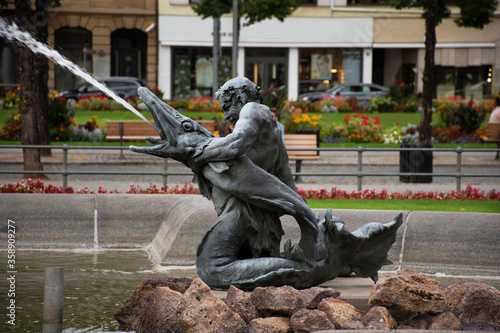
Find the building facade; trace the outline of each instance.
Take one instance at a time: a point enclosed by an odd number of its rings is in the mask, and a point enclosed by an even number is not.
[[[389,87],[395,81],[408,83],[415,93],[422,92],[422,78],[424,66],[424,44],[425,26],[419,10],[396,10],[383,5],[381,0],[304,0],[299,8],[283,22],[270,19],[248,26],[241,19],[237,66],[239,76],[246,76],[265,89],[276,88],[285,90],[288,98],[295,101],[301,93],[317,90],[323,90],[340,83],[372,82]],[[98,77],[117,76],[135,76],[146,80],[150,86],[157,86],[164,91],[166,99],[186,98],[198,95],[212,96],[213,92],[213,19],[202,19],[190,8],[194,0],[79,0],[75,1],[62,1],[61,7],[49,9],[49,40],[51,45],[77,64]],[[436,96],[457,95],[479,99],[487,98],[500,89],[500,10],[496,12],[492,22],[483,29],[459,28],[452,20],[458,16],[458,8],[452,7],[452,17],[443,21],[437,28],[437,43],[435,55],[436,73]],[[217,76],[220,84],[231,78],[232,16],[228,15],[221,18],[220,38],[221,44]],[[0,39],[0,87],[16,83],[16,46]],[[82,82],[68,72],[50,63],[49,88],[59,90],[77,87]],[[13,4],[3,10],[13,17]]]
[[[388,7],[375,0],[308,0],[283,22],[273,19],[247,26],[243,23],[240,29],[238,52],[238,76],[246,76],[265,89],[280,87],[285,90],[289,100],[297,99],[300,93],[315,90],[322,90],[340,83],[374,82],[389,87],[396,80],[410,85],[415,93],[421,92],[424,63],[424,44],[425,26],[419,10],[396,10]],[[168,99],[181,98],[212,94],[212,71],[213,19],[200,19],[193,11],[189,0],[159,0],[158,14],[159,44],[158,83]],[[458,8],[452,7],[452,18],[443,21],[437,28],[436,65],[436,96],[459,95],[481,99],[491,97],[491,92],[500,89],[500,13],[496,13],[492,22],[482,30],[458,27],[452,20],[458,16]],[[232,16],[222,16],[221,21],[221,47],[218,77],[221,84],[231,76]]]
[[[61,7],[49,8],[48,28],[49,32],[49,44],[69,59],[97,77],[122,76],[131,76],[145,79],[150,86],[155,86],[157,82],[157,0],[101,0],[97,1],[89,0],[61,1]],[[0,68],[2,75],[0,79],[0,84],[16,83],[16,46],[0,39]],[[78,87],[82,82],[68,71],[49,62],[49,89],[62,90]],[[3,10],[12,18],[13,14],[13,4]]]

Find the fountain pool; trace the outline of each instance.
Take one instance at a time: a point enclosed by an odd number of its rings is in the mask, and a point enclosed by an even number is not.
[[[16,250],[16,317],[15,326],[8,324],[9,317],[4,316],[0,322],[0,332],[8,333],[21,332],[41,332],[43,324],[44,274],[46,267],[64,267],[64,293],[63,332],[69,333],[92,332],[114,332],[119,331],[118,323],[113,319],[114,314],[135,288],[144,280],[151,278],[186,277],[196,278],[195,267],[179,268],[167,268],[155,269],[150,261],[146,252],[139,250],[110,250],[94,251],[56,250]],[[8,290],[8,281],[4,277],[0,281],[0,290]],[[7,308],[7,297],[1,297],[0,304],[1,309]],[[7,259],[7,251],[0,251],[0,256]]]

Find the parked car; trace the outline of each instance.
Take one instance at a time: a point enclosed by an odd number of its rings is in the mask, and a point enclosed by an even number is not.
[[[138,87],[142,86],[147,87],[146,82],[140,79],[132,77],[111,77],[107,78],[101,78],[97,81],[104,83],[111,90],[117,93],[121,97],[125,99],[130,97],[137,96],[137,91]],[[92,96],[100,96],[105,95],[104,93],[94,86],[88,83],[87,83],[76,89],[64,91],[58,94],[58,97],[69,99],[77,99],[81,97]]]
[[[357,83],[353,84],[344,84],[336,86],[330,89],[323,92],[315,92],[307,93],[299,95],[299,100],[307,101],[311,102],[315,102],[329,96],[334,98],[338,96],[346,98],[350,98],[352,97],[360,101],[372,99],[373,98],[379,96],[387,95],[389,89],[380,85],[364,83]]]

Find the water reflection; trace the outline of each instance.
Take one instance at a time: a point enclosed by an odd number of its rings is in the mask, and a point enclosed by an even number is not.
[[[113,319],[113,315],[123,302],[142,281],[149,278],[172,277],[189,277],[194,278],[196,274],[194,268],[156,270],[148,259],[147,253],[139,250],[127,251],[99,251],[95,252],[55,251],[45,251],[17,250],[16,255],[16,327],[6,323],[9,319],[2,310],[3,315],[0,324],[0,332],[41,332],[43,324],[43,311],[44,273],[46,267],[64,267],[65,288],[64,289],[63,332],[89,332],[120,331],[117,322]],[[0,300],[0,309],[6,309],[7,303],[6,292],[2,292],[3,295]],[[7,279],[3,277],[0,282],[0,287],[2,291],[8,290]],[[0,251],[0,255],[6,259],[8,253],[4,251]]]

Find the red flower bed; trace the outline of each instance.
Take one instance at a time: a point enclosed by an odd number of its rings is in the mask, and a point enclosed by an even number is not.
[[[307,190],[297,187],[298,193],[305,199],[323,199],[327,200],[342,199],[392,200],[458,200],[462,201],[469,200],[475,200],[484,201],[489,200],[500,201],[500,193],[493,189],[488,192],[483,191],[467,183],[466,189],[460,191],[454,190],[447,192],[435,192],[431,191],[427,192],[422,191],[416,192],[411,191],[388,193],[386,189],[378,191],[374,189],[367,189],[360,191],[354,191],[348,192],[335,187],[330,190],[324,189],[315,190],[311,189]],[[46,186],[40,179],[36,180],[29,179],[20,183],[11,183],[0,185],[0,193],[48,193],[71,194],[94,194],[95,192],[85,187],[76,191],[70,186],[66,187],[51,185]],[[131,185],[130,189],[125,193],[130,194],[200,194],[199,189],[192,183],[186,183],[181,188],[177,185],[170,189],[168,185],[159,187],[151,183],[148,187],[144,189],[139,186]],[[99,194],[122,194],[123,192],[119,190],[113,190],[109,191],[100,185],[97,192]]]

